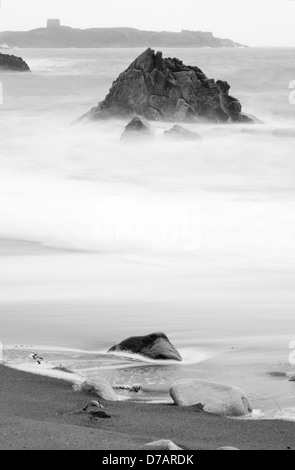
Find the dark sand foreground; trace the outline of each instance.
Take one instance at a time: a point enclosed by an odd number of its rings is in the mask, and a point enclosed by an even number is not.
[[[141,403],[105,403],[106,408],[113,417],[109,420],[91,421],[85,413],[79,413],[93,397],[74,392],[70,384],[62,381],[21,372],[0,366],[0,380],[1,384],[0,401],[0,450],[17,449],[74,449],[131,450],[142,449],[144,444],[158,439],[171,439],[181,447],[192,450],[204,449],[213,450],[221,446],[233,446],[243,449],[282,449],[295,448],[295,423],[278,421],[242,421],[226,419],[169,405],[149,405]]]

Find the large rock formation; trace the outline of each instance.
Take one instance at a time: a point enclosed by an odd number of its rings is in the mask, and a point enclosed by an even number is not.
[[[187,379],[176,382],[170,390],[171,397],[178,406],[185,406],[202,405],[203,410],[206,412],[222,416],[244,416],[248,414],[252,411],[252,408],[248,398],[244,392],[238,388],[218,383],[195,379]]]
[[[0,71],[14,71],[29,72],[30,70],[29,66],[27,64],[22,58],[14,56],[15,55],[9,55],[0,53]]]
[[[184,65],[179,59],[163,58],[162,53],[149,49],[139,56],[117,79],[113,84],[107,97],[88,113],[84,117],[94,120],[118,117],[123,118],[131,116],[142,116],[150,120],[160,121],[187,122],[209,121],[219,123],[232,122],[254,122],[252,119],[242,113],[242,106],[238,100],[229,95],[230,86],[227,82],[210,79],[197,67]]]
[[[173,345],[170,342],[167,336],[163,333],[155,333],[146,336],[138,337],[131,337],[120,343],[111,348],[108,352],[126,352],[140,355],[156,360],[170,360],[183,361],[180,355]]]

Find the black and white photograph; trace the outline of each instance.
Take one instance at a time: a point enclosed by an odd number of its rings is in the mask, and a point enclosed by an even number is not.
[[[151,0],[142,3],[137,0],[0,0],[0,451],[100,451],[98,464],[134,467],[169,465],[196,465],[199,451],[295,451],[295,0],[181,0]]]

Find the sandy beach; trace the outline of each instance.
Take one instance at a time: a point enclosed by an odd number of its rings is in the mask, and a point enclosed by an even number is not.
[[[93,450],[141,450],[146,443],[159,439],[170,439],[185,450],[214,450],[221,446],[233,446],[245,450],[286,450],[294,447],[295,423],[278,421],[247,421],[228,419],[202,413],[198,413],[191,408],[181,408],[171,405],[118,402],[114,403],[104,403],[106,409],[111,415],[113,419],[94,421],[89,419],[86,414],[80,413],[93,397],[74,392],[70,383],[59,380],[21,372],[0,365],[1,392],[0,409],[1,430],[0,435],[0,449],[5,450],[36,450],[40,449],[53,450],[70,449]]]

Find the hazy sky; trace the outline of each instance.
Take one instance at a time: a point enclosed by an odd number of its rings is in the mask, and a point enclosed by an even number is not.
[[[145,1],[137,0],[2,0],[2,6],[0,12],[0,30],[29,30],[44,25],[47,18],[60,18],[64,25],[83,28],[92,27],[103,27],[126,26],[142,29],[179,31],[185,29],[208,31],[213,31],[216,36],[227,37],[239,42],[255,46],[295,46],[295,0],[149,0]]]

